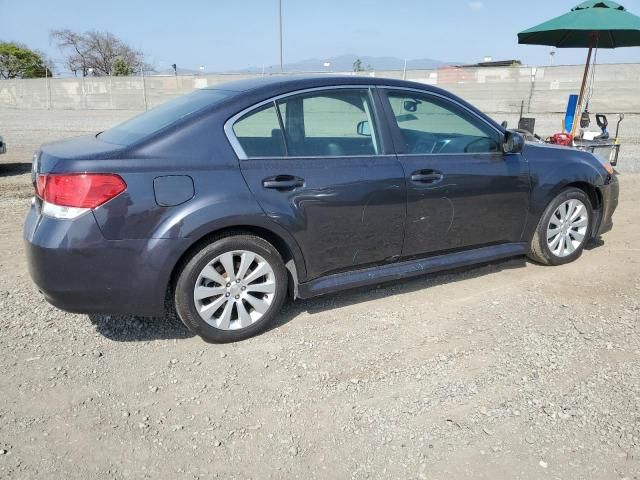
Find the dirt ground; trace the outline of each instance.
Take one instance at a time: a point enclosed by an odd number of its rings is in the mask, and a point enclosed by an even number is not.
[[[38,142],[103,128],[127,113],[100,112],[90,118],[83,112],[64,112],[65,120],[48,129],[29,114],[11,112],[0,116],[0,130],[16,132],[9,154],[0,163],[0,478],[32,479],[215,478],[564,479],[640,479],[640,174],[623,171],[620,177],[622,195],[613,230],[574,263],[560,267],[542,267],[519,258],[459,272],[438,275],[288,304],[276,326],[256,338],[230,345],[208,345],[192,335],[175,319],[71,315],[46,304],[33,285],[27,272],[22,240],[22,223],[32,194],[28,171],[31,152]]]

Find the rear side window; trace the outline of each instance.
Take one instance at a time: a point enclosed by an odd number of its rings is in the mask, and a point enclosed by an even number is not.
[[[333,156],[376,155],[379,151],[372,107],[367,89],[338,89],[315,92],[284,98],[278,102],[284,126],[287,147],[290,156],[308,156],[312,157]]]
[[[99,134],[99,138],[105,142],[128,146],[138,142],[171,125],[181,119],[189,116],[203,109],[221,102],[235,93],[230,91],[210,89],[204,89],[171,100]]]
[[[323,157],[376,155],[380,151],[372,104],[367,89],[343,89],[327,90],[290,96],[251,111],[235,122],[233,132],[247,158],[272,157]]]
[[[276,108],[274,104],[271,103],[252,111],[239,119],[233,126],[233,130],[236,137],[247,157],[273,157],[286,155],[285,146]]]

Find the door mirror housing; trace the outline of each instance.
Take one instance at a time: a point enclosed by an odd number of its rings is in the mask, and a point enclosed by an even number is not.
[[[418,104],[421,103],[417,100],[407,100],[403,102],[403,109],[408,112],[416,112],[418,108]]]
[[[359,121],[357,125],[357,134],[361,136],[371,137],[371,130],[370,125],[368,121]]]
[[[504,119],[501,123],[502,128],[507,129],[508,127],[508,122],[505,120]]]
[[[516,154],[521,153],[523,149],[525,144],[525,140],[523,136],[516,132],[511,130],[507,130],[504,137],[503,142],[503,149],[504,153],[509,154]]]

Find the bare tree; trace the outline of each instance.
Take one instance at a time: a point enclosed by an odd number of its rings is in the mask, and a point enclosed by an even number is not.
[[[66,64],[67,68],[76,75],[80,72],[83,76],[87,76],[89,67],[89,63],[87,47],[82,34],[75,33],[68,29],[61,30],[50,30],[50,37],[55,40],[58,46],[62,50],[72,51],[67,55]]]
[[[57,44],[60,49],[67,52],[66,66],[76,75],[80,74],[84,76],[91,74],[98,76],[108,75],[113,71],[114,62],[118,59],[122,61],[130,71],[137,71],[148,66],[144,63],[144,56],[142,52],[136,50],[110,32],[88,31],[84,33],[79,33],[66,29],[61,30],[51,30],[50,36]]]

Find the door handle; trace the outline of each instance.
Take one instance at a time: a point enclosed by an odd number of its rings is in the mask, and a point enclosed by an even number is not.
[[[425,183],[436,183],[442,180],[444,177],[442,173],[438,172],[430,171],[432,172],[425,172],[419,171],[413,173],[410,178],[412,182]]]
[[[305,186],[304,185],[304,179],[297,177],[289,175],[277,175],[277,176],[265,178],[262,182],[263,187],[266,188],[280,190],[289,190]]]

